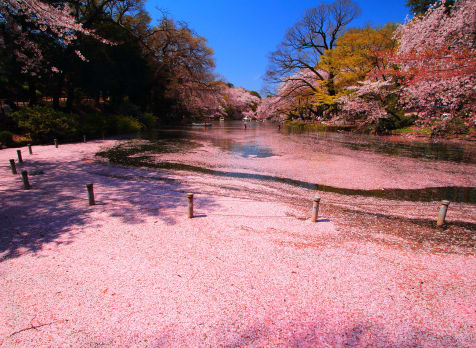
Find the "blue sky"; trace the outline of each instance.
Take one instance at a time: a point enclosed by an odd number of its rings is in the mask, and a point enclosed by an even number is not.
[[[301,18],[305,9],[315,7],[322,1],[297,0],[170,0],[147,0],[146,7],[155,20],[161,16],[157,8],[165,9],[170,17],[187,22],[196,33],[208,39],[208,45],[214,49],[216,64],[216,72],[236,86],[241,86],[247,89],[259,91],[262,86],[262,77],[266,70],[269,55],[281,41],[288,28]],[[356,0],[362,10],[362,14],[351,26],[375,25],[384,24],[388,22],[403,22],[409,11],[404,5],[407,0]]]

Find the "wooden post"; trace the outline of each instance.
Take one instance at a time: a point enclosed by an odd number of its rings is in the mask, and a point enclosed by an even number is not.
[[[32,148],[31,144],[26,145],[28,146],[29,154],[32,154]]]
[[[83,142],[86,143],[86,135],[83,135]]]
[[[90,183],[86,185],[88,193],[89,206],[94,205],[95,205],[95,200],[94,196],[93,183]]]
[[[56,139],[54,139],[54,144],[57,149],[58,147],[58,140]]]
[[[442,227],[445,223],[445,220],[448,207],[450,203],[448,200],[442,200],[441,203],[439,214],[437,220],[437,225],[438,227]]]
[[[17,151],[18,161],[20,163],[24,162],[23,161],[21,153],[21,150],[17,150],[16,153]]]
[[[188,205],[188,218],[193,218],[193,193],[187,193]]]
[[[30,189],[30,183],[29,185],[28,175],[27,171],[23,171],[21,172],[24,188],[26,190]]]
[[[313,205],[312,218],[312,222],[316,222],[318,218],[318,213],[320,201],[320,199],[319,197],[315,197],[313,200]]]
[[[9,160],[12,173],[13,174],[17,174],[16,166],[15,163],[14,159],[11,159]]]

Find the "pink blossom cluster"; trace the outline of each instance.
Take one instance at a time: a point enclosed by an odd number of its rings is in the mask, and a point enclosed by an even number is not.
[[[242,88],[237,88],[233,87],[231,88],[227,88],[224,92],[224,98],[227,104],[232,107],[240,110],[243,112],[249,111],[252,106],[258,104],[260,100],[257,96],[253,95],[244,89]]]
[[[232,110],[234,114],[240,114],[244,116],[250,117],[254,117],[256,116],[254,111],[260,102],[260,98],[252,94],[246,90],[242,88],[232,87],[225,87],[222,93],[222,98],[223,111],[227,107]]]
[[[377,80],[377,81],[370,80],[360,81],[358,86],[353,86],[348,88],[351,94],[338,98],[338,102],[342,111],[350,118],[357,118],[364,115],[364,123],[371,123],[388,116],[384,106],[383,99],[393,92],[395,92],[393,83],[386,81]]]
[[[283,106],[282,105],[281,101],[283,100],[282,98],[275,96],[268,96],[270,97],[263,98],[257,109],[256,114],[257,114],[257,118],[262,119],[267,119],[267,118],[280,116],[282,114],[282,110],[279,108]]]
[[[305,70],[301,70],[292,75],[285,77],[277,90],[276,96],[269,97],[262,100],[257,110],[257,117],[263,119],[275,116],[281,116],[300,108],[308,106],[312,103],[314,94],[319,88],[319,84],[322,80],[312,71],[307,69]],[[324,79],[328,78],[328,72],[319,69],[318,72]]]
[[[284,97],[293,96],[301,96],[312,95],[318,86],[318,82],[322,80],[312,71],[307,69],[305,70],[301,70],[294,74],[286,77],[280,85],[278,89],[277,94]],[[319,69],[319,73],[324,79],[328,79],[328,72]]]
[[[398,64],[402,75],[405,79],[402,91],[403,100],[407,108],[419,111],[422,123],[427,123],[446,114],[452,117],[459,115],[474,125],[476,118],[474,111],[476,103],[476,49],[474,42],[474,34],[476,30],[476,1],[468,0],[457,0],[449,12],[446,8],[444,0],[441,5],[431,9],[423,16],[415,17],[410,21],[397,29],[396,36],[399,41],[399,48],[394,58],[394,62]]]
[[[62,6],[54,6],[46,2],[39,0],[2,0],[0,3],[0,16],[6,19],[7,24],[17,36],[15,43],[18,48],[14,53],[22,64],[24,71],[32,71],[36,69],[43,57],[36,43],[32,42],[28,37],[27,32],[15,18],[20,15],[28,22],[41,31],[45,31],[49,29],[55,37],[61,41],[64,45],[70,45],[77,37],[77,33],[80,33],[91,36],[107,44],[113,44],[113,43],[95,34],[94,31],[84,28],[71,14],[71,9],[67,3]],[[83,61],[85,59],[78,50],[76,53]]]
[[[178,86],[175,89],[187,110],[189,112],[196,115],[200,115],[206,117],[212,117],[224,114],[224,109],[222,103],[222,97],[219,90],[209,87],[200,85],[191,81],[187,82],[183,82]]]

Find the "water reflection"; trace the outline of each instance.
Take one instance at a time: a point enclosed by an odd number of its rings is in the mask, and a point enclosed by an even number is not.
[[[264,158],[274,156],[273,152],[270,149],[263,146],[257,142],[252,142],[245,144],[238,143],[228,138],[212,138],[211,143],[216,146],[223,150],[240,156],[246,158],[252,157],[257,158]]]
[[[313,146],[318,152],[325,148],[331,151],[337,146],[357,151],[366,151],[386,154],[392,156],[398,156],[465,163],[476,163],[476,146],[470,143],[455,143],[440,141],[422,141],[408,140],[402,137],[390,136],[377,136],[344,132],[308,132],[293,128],[281,127],[279,132],[277,124],[269,121],[261,122],[247,122],[245,130],[242,121],[230,121],[220,122],[216,121],[212,127],[194,129],[185,127],[184,131],[189,132],[188,136],[193,137],[194,132],[206,137],[213,137],[217,139],[215,145],[227,151],[235,152],[246,157],[250,156],[265,157],[273,155],[272,149],[263,148],[259,141],[260,136],[273,137],[286,136],[290,142],[302,143]],[[227,145],[225,139],[234,140]]]
[[[308,139],[309,142],[322,145],[333,144],[337,144],[350,149],[358,151],[369,151],[378,153],[382,153],[393,156],[401,156],[415,158],[425,158],[433,160],[439,160],[456,162],[461,163],[476,163],[476,146],[470,144],[441,142],[431,141],[427,142],[410,140],[406,140],[402,137],[386,136],[376,136],[343,132],[339,133],[335,132],[321,132],[317,133],[301,132],[292,131],[292,132],[285,131],[283,132],[292,138],[298,137]]]

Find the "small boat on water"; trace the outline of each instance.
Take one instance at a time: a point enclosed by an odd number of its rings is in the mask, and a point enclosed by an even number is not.
[[[219,121],[220,119],[220,122],[224,122],[225,120],[225,118],[224,117],[220,117]]]
[[[211,127],[212,125],[211,123],[207,123],[203,122],[204,123],[192,123],[192,126],[199,127]]]

